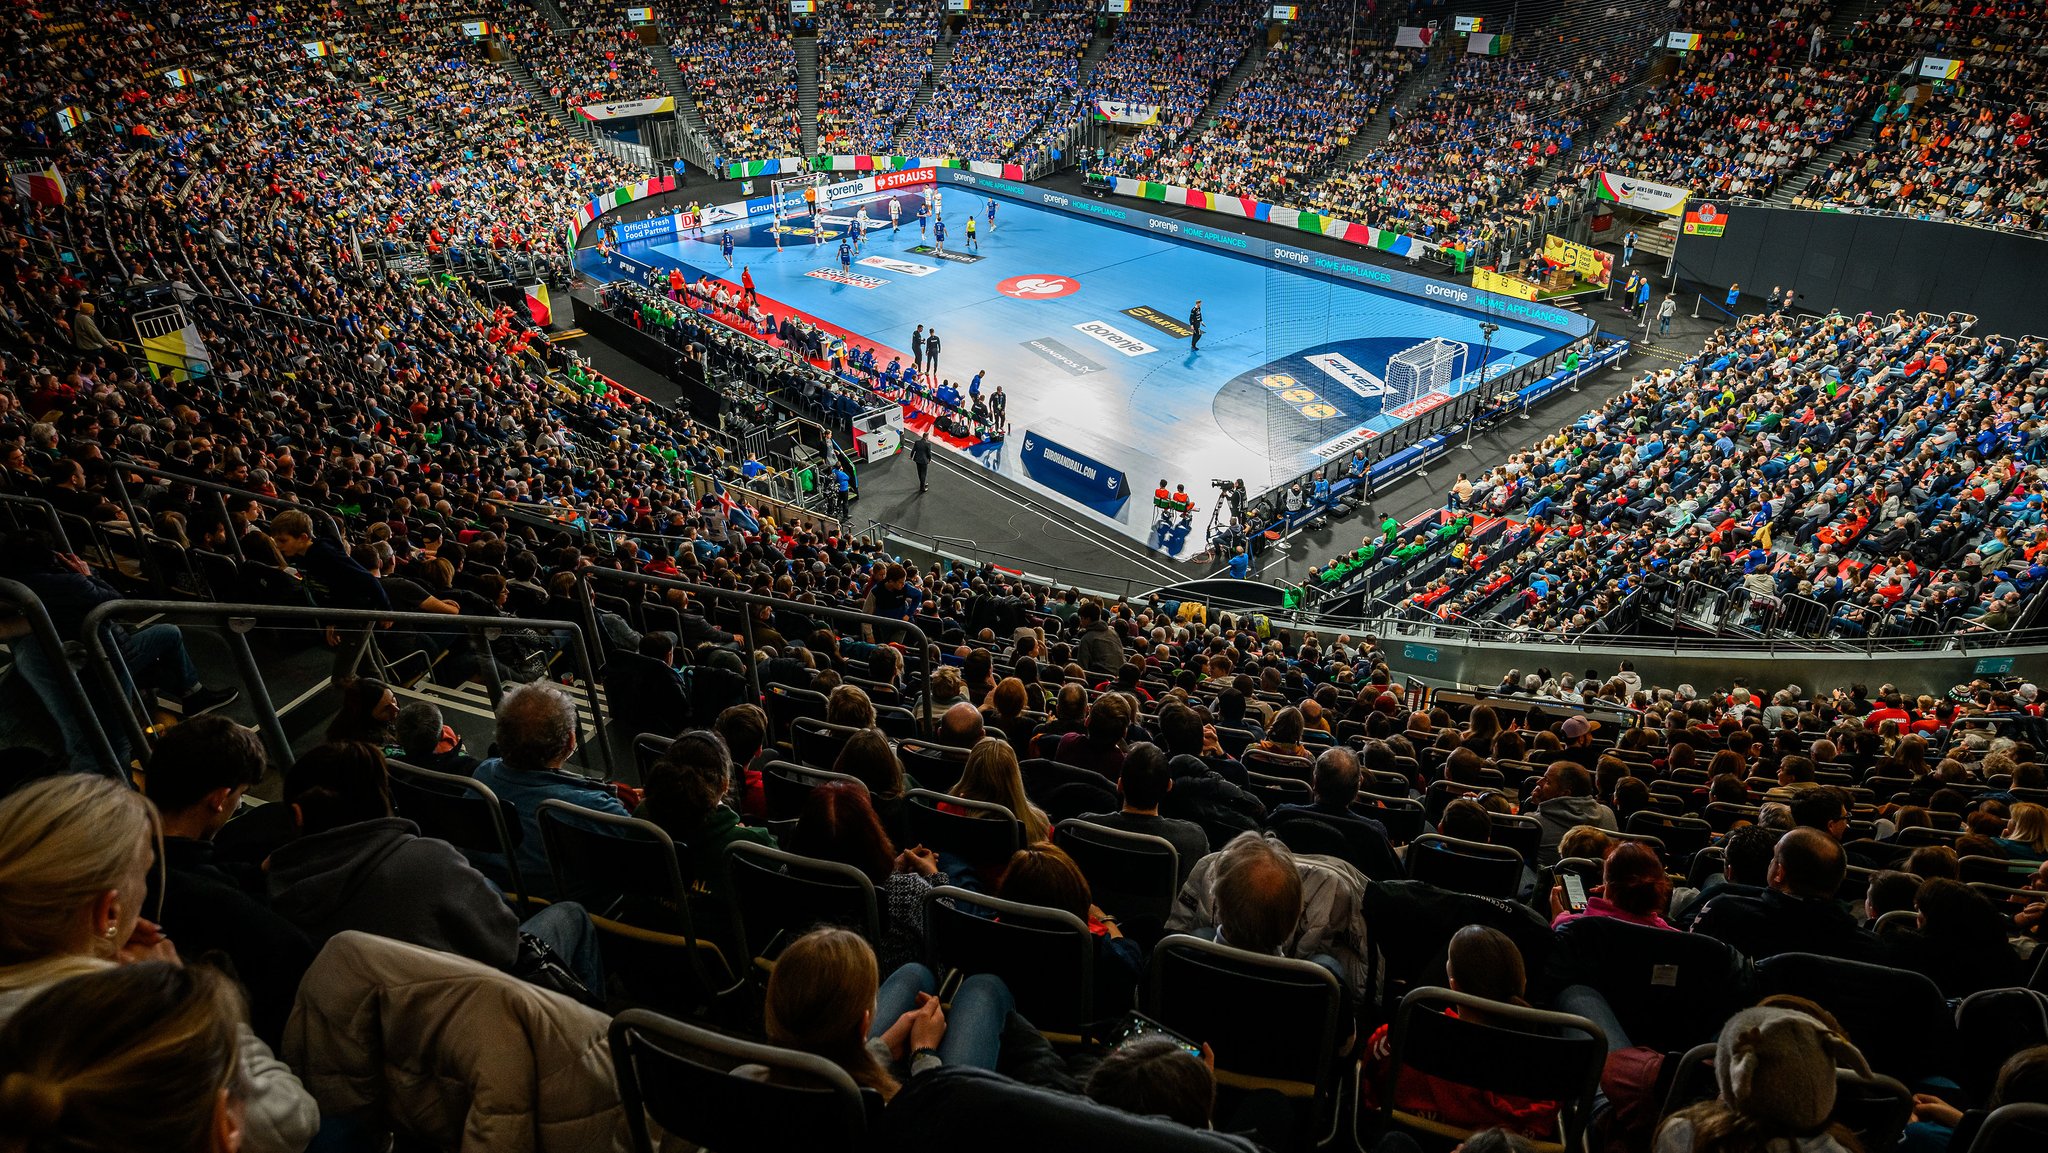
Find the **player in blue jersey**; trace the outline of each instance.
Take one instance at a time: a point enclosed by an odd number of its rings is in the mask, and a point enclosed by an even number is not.
[[[930,215],[930,209],[929,202],[921,199],[918,210],[918,221],[921,237],[925,236]]]
[[[996,228],[997,202],[992,198],[988,198],[986,202],[986,214],[987,232],[992,236]]]
[[[842,236],[838,248],[839,259],[843,271],[850,271],[852,259],[852,246],[848,237]]]
[[[734,241],[732,233],[729,229],[721,235],[720,245],[722,254],[729,270],[734,267]]]
[[[935,242],[937,255],[944,256],[945,250],[946,228],[942,217],[933,221],[933,237]]]

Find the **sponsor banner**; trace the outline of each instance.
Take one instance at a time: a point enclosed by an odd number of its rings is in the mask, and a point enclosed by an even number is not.
[[[459,27],[462,33],[471,38],[478,39],[497,34],[501,31],[500,26],[488,21],[464,21],[459,23]]]
[[[1089,197],[1078,197],[950,168],[938,177],[942,183],[970,187],[1142,232],[1155,231],[1154,224],[1171,224],[1176,239],[1235,252],[1257,259],[1281,262],[1332,277],[1449,306],[1484,313],[1491,319],[1512,321],[1580,337],[1593,333],[1593,319],[1563,309],[1482,292],[1393,268],[1381,267],[1234,233],[1220,232]],[[1137,196],[1138,181],[1118,177],[1117,193]],[[1321,228],[1324,235],[1343,235]]]
[[[620,244],[675,236],[695,226],[694,217],[687,213],[676,213],[660,216],[650,220],[622,221],[615,226]]]
[[[1599,174],[1595,189],[1597,197],[1634,208],[1669,215],[1679,215],[1685,201],[1690,195],[1689,189],[1647,181],[1604,170]]]
[[[1690,32],[1671,32],[1667,37],[1665,44],[1666,49],[1685,52],[1696,51],[1702,47],[1704,38],[1702,34]]]
[[[1697,208],[1686,213],[1683,225],[1683,234],[1705,237],[1719,237],[1724,235],[1727,216],[1723,213],[1711,202],[1702,202]]]
[[[655,22],[656,18],[655,10],[650,7],[629,7],[625,9],[626,22],[635,24]]]
[[[675,99],[672,95],[656,98],[628,101],[600,103],[583,106],[576,109],[577,114],[588,120],[599,121],[674,113],[676,106]]]
[[[1329,460],[1346,457],[1364,446],[1379,435],[1376,431],[1364,426],[1360,426],[1315,446],[1311,451],[1321,460]]]
[[[1942,79],[1957,79],[1963,68],[1963,60],[1943,58],[1929,56],[1922,58],[1916,74],[1921,78]]]
[[[1184,320],[1148,306],[1138,305],[1121,310],[1122,314],[1145,323],[1177,339],[1190,339],[1194,331]]]
[[[1519,278],[1484,269],[1477,269],[1473,275],[1473,287],[1481,291],[1507,296],[1526,301],[1535,301],[1538,291],[1537,286]]]
[[[825,268],[815,268],[806,271],[805,276],[870,291],[887,283],[887,279],[845,272],[837,269]]]
[[[1105,366],[1053,338],[1045,337],[1023,342],[1022,346],[1058,367],[1071,376],[1083,376],[1104,370]]]
[[[1396,407],[1385,410],[1386,414],[1404,421],[1411,420],[1454,399],[1451,393],[1439,391],[1432,391]],[[1490,378],[1498,375],[1490,366],[1486,375]]]
[[[967,264],[976,263],[982,259],[981,255],[974,253],[954,251],[940,252],[931,244],[919,244],[907,249],[912,253],[956,263]]]
[[[1361,398],[1373,399],[1393,392],[1379,377],[1339,353],[1323,353],[1304,357],[1308,362]]]
[[[1156,105],[1138,104],[1125,101],[1097,100],[1094,105],[1094,115],[1096,119],[1113,123],[1142,126],[1157,124],[1159,120],[1159,109]]]
[[[1027,474],[1047,486],[1085,503],[1125,501],[1129,494],[1129,486],[1123,472],[1080,452],[1051,440],[1035,430],[1027,430],[1024,435],[1020,457]]]
[[[1546,235],[1543,251],[1545,257],[1555,263],[1572,269],[1581,281],[1605,287],[1612,279],[1613,255],[1554,235]]]
[[[1224,196],[1176,186],[1118,176],[1115,189],[1118,194],[1198,208],[1231,216],[1271,222],[1403,256],[1426,255],[1435,246],[1399,233],[1246,198]],[[1246,249],[1246,239],[1234,233],[1220,233],[1189,222],[1149,217],[1151,230],[1190,235],[1209,243]]]
[[[1508,54],[1511,49],[1511,35],[1507,33],[1492,33],[1474,32],[1468,37],[1466,49],[1467,54],[1477,54],[1491,56],[1503,56]]]
[[[1026,274],[1005,279],[997,284],[997,291],[1006,296],[1028,300],[1053,299],[1073,294],[1081,287],[1073,278],[1049,274]]]
[[[1102,321],[1088,321],[1072,326],[1078,331],[1106,345],[1127,357],[1142,356],[1159,350],[1155,347]]]
[[[1482,32],[1484,16],[1454,16],[1453,29],[1457,33],[1469,34]]]
[[[1296,5],[1276,5],[1269,6],[1269,19],[1274,22],[1292,22],[1299,19],[1300,7]]]
[[[1426,48],[1430,46],[1435,34],[1433,29],[1420,26],[1400,26],[1397,31],[1395,46],[1400,47]]]
[[[939,271],[936,266],[902,260],[886,256],[872,255],[859,259],[856,263],[860,265],[914,277],[921,277]]]
[[[935,183],[937,174],[934,168],[915,168],[906,170],[879,173],[872,179],[876,191],[887,191],[902,188]]]

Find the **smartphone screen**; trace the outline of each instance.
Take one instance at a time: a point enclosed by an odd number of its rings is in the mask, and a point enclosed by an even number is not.
[[[1584,912],[1588,905],[1587,893],[1582,878],[1575,873],[1565,873],[1562,878],[1569,910],[1575,912]]]

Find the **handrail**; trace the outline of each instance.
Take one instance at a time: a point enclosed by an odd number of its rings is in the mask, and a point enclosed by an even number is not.
[[[62,553],[72,555],[75,551],[62,525],[60,516],[52,503],[45,499],[10,493],[0,493],[0,503],[35,509],[41,513],[54,540]]]
[[[594,619],[596,608],[592,583],[597,580],[615,581],[660,589],[678,589],[709,602],[725,598],[746,605],[784,606],[802,614],[852,622],[880,629],[904,630],[916,640],[917,669],[925,687],[920,696],[926,733],[934,732],[930,689],[932,670],[927,653],[931,642],[922,629],[910,620],[897,620],[835,605],[814,604],[651,574],[614,569],[588,568],[578,571],[577,587],[585,612]],[[757,662],[751,656],[756,651],[753,615],[742,611],[741,616],[747,651],[743,659],[749,684],[756,700],[764,699]]]
[[[468,617],[431,613],[332,608],[323,606],[232,604],[122,599],[99,604],[85,616],[80,637],[128,727],[138,755],[151,747],[149,730],[135,711],[135,702],[117,669],[123,662],[119,651],[109,644],[108,622],[118,616],[193,618],[225,625],[223,632],[258,715],[259,727],[279,764],[290,764],[294,752],[246,634],[263,622],[292,621],[320,627],[351,623],[365,626],[361,641],[351,646],[357,664],[379,625],[402,624],[444,633],[459,628],[472,634],[492,678],[490,684],[494,701],[503,689],[490,646],[491,634],[508,628],[527,627],[570,634],[604,768],[613,769],[614,759],[605,734],[605,719],[597,695],[596,665],[588,637],[579,623],[553,619],[506,617]]]
[[[217,511],[228,528],[228,539],[237,561],[245,560],[240,539],[226,505],[228,496],[249,500],[279,511],[301,511],[313,518],[316,528],[324,524],[337,544],[347,548],[348,537],[339,519],[327,510],[275,496],[270,496],[214,481],[167,471],[123,457],[114,463],[113,476],[117,495],[131,525],[137,531],[148,530],[152,521],[139,515],[141,511],[129,490],[124,473],[132,473],[173,485],[182,484],[214,494]]]
[[[71,710],[73,722],[83,729],[90,746],[87,752],[98,764],[99,771],[125,783],[131,783],[128,774],[66,653],[66,646],[38,595],[16,580],[0,578],[0,601],[17,608],[29,624],[32,636],[41,647],[56,682],[56,688]],[[79,750],[65,749],[66,755],[76,760]],[[22,654],[16,653],[17,664]]]

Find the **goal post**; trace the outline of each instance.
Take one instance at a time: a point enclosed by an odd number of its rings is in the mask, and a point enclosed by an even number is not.
[[[806,189],[821,190],[834,179],[831,173],[814,172],[796,176],[775,178],[770,181],[774,218],[777,224],[789,218],[809,215],[812,203],[806,199]]]
[[[1453,382],[1461,376],[1466,356],[1465,345],[1439,337],[1427,340],[1395,354],[1388,359],[1384,380],[1391,392],[1390,400],[1396,405],[1406,404],[1432,392],[1448,392]]]

